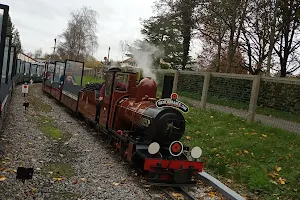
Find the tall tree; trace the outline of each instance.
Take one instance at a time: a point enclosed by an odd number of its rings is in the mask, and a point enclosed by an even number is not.
[[[8,35],[12,35],[12,34],[14,30],[14,25],[12,23],[10,15],[8,15],[7,28],[7,32],[6,30],[7,34]]]
[[[98,39],[96,33],[97,26],[97,22],[96,18],[98,14],[95,10],[88,8],[84,6],[80,10],[76,10],[71,13],[71,19],[68,23],[66,30],[59,36],[61,40],[58,45],[57,51],[61,58],[66,59],[71,59],[75,60],[84,61],[85,57],[91,55],[98,47]]]
[[[18,29],[15,29],[12,34],[13,38],[12,36],[12,44],[16,46],[16,52],[19,53],[23,52],[22,47],[20,36]]]
[[[172,23],[171,21],[169,26],[176,20],[176,24],[179,25],[176,29],[180,31],[180,35],[177,40],[182,40],[181,57],[181,63],[182,69],[184,69],[188,61],[189,63],[190,58],[189,54],[190,48],[190,42],[192,37],[192,33],[194,26],[194,10],[196,6],[197,5],[196,0],[159,0],[155,2],[156,13],[157,12],[158,14],[156,15],[161,17],[159,18],[166,17],[169,19],[173,19]]]
[[[194,0],[179,0],[179,1],[176,6],[177,8],[178,14],[179,12],[182,20],[182,25],[181,30],[182,28],[183,46],[183,50],[182,65],[183,69],[184,69],[188,61],[190,48],[190,43],[192,35],[192,30],[194,26],[194,22],[193,18],[194,10],[196,6],[196,1]]]
[[[273,10],[269,0],[258,0],[249,3],[249,8],[251,11],[245,19],[242,29],[242,34],[240,44],[241,47],[247,55],[248,61],[245,66],[248,71],[252,74],[259,74],[263,72],[264,62],[267,57],[270,50],[270,40],[271,36],[269,31],[272,30],[272,23],[273,19],[271,14]]]
[[[215,55],[215,64],[216,72],[219,72],[221,63],[221,52],[224,47],[222,47],[222,44],[225,43],[224,39],[226,34],[228,30],[228,28],[222,21],[219,16],[215,12],[216,9],[219,9],[219,7],[213,4],[201,4],[197,6],[197,10],[196,12],[197,14],[195,19],[196,21],[195,26],[196,24],[196,29],[199,33],[199,35],[209,47],[212,51],[215,48],[217,48],[217,52]],[[205,49],[205,53],[208,52],[208,49]]]
[[[160,48],[164,49],[164,60],[172,63],[175,65],[182,65],[183,51],[182,40],[180,28],[180,24],[178,23],[178,19],[166,14],[167,15],[162,15],[151,17],[148,19],[142,21],[143,28],[142,28],[141,32],[144,36],[146,41]]]
[[[300,68],[300,64],[298,62],[293,64],[294,59],[298,57],[297,55],[297,50],[300,46],[300,41],[299,37],[300,31],[300,0],[281,0],[279,3],[279,24],[280,22],[279,29],[279,39],[275,47],[275,50],[279,58],[280,62],[280,76],[283,77],[294,72]],[[288,69],[289,64],[292,66]]]

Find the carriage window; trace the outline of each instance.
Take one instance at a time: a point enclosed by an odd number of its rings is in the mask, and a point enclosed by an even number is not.
[[[118,73],[116,74],[115,83],[115,90],[118,91],[127,91],[128,83],[129,79],[129,75],[127,74],[122,73]]]

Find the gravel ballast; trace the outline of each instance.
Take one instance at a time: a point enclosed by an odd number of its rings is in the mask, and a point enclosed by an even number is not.
[[[42,92],[41,84],[36,84],[29,87],[29,93],[28,97],[30,102],[29,109],[25,110],[23,106],[23,98],[20,85],[15,88],[10,107],[8,111],[9,113],[4,125],[4,129],[0,135],[0,145],[4,152],[2,156],[0,154],[0,199],[90,199],[137,199],[141,200],[145,199],[164,199],[164,195],[159,189],[152,187],[141,177],[114,153],[112,148],[107,146],[101,139],[94,130],[87,128],[84,123],[69,114],[64,107],[58,104],[54,99],[50,98]],[[33,179],[27,181],[23,184],[21,180],[16,180],[16,171],[19,166],[30,167],[34,168]],[[211,188],[200,184],[195,190],[199,194],[194,194],[200,199],[220,199],[220,197],[212,195]]]

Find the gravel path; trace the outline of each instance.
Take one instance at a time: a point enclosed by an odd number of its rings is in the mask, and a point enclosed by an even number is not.
[[[11,199],[90,199],[136,199],[140,200],[147,199],[164,199],[163,193],[155,187],[150,187],[145,180],[141,177],[122,160],[112,153],[113,149],[107,147],[96,133],[88,128],[81,122],[73,117],[61,106],[52,99],[43,94],[40,83],[29,87],[29,95],[30,107],[26,112],[22,106],[23,100],[20,85],[15,89],[9,111],[10,114],[5,122],[4,129],[0,137],[0,144],[3,148],[4,154],[0,159],[0,199],[6,200]],[[200,184],[194,188],[195,195],[203,199],[222,199],[209,187]],[[34,167],[34,172],[33,179],[25,182],[25,184],[16,179],[16,170],[19,166],[30,167]]]
[[[300,134],[300,123],[285,120],[277,118],[264,115],[256,114],[255,117],[255,121],[259,121],[267,125],[289,131],[294,132]],[[212,104],[207,103],[206,106],[207,109],[211,109],[227,113],[231,113],[242,118],[247,119],[248,112],[244,110],[231,108],[229,107]],[[197,107],[200,107],[200,101],[199,101],[184,97],[181,97],[183,100]]]

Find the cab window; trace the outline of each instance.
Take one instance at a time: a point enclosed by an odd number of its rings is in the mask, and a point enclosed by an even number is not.
[[[121,73],[117,73],[115,79],[114,89],[117,91],[127,91],[129,79],[129,74]]]

